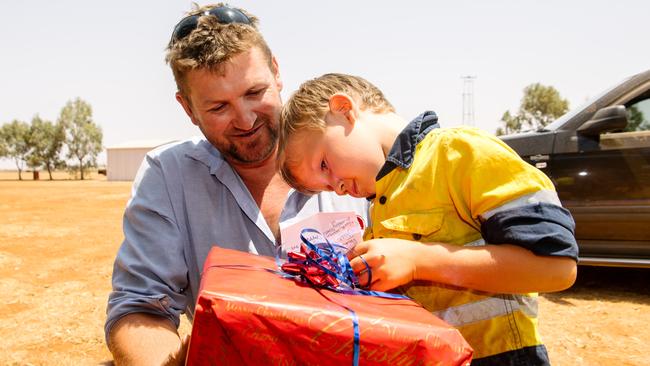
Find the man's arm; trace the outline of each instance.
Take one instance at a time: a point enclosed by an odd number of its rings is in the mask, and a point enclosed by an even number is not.
[[[482,291],[500,293],[550,292],[563,290],[571,286],[575,280],[577,269],[576,261],[571,257],[549,256],[541,256],[519,246],[504,244],[467,247],[436,243],[428,244],[408,240],[386,238],[370,240],[359,244],[354,250],[354,257],[351,261],[353,269],[358,273],[363,271],[365,266],[358,256],[362,255],[372,272],[372,290],[385,291],[408,283],[414,280],[424,280]],[[359,279],[362,285],[367,283],[369,277],[365,272]]]
[[[181,342],[174,324],[165,318],[144,313],[131,313],[118,320],[111,330],[108,337],[108,346],[113,355],[115,365],[183,365],[187,349],[187,341]]]
[[[113,290],[109,296],[105,329],[107,342],[117,364],[163,364],[170,354],[178,350],[180,343],[176,328],[181,314],[190,300],[184,290],[187,286],[188,270],[185,262],[183,244],[186,240],[177,226],[169,194],[170,187],[157,157],[148,155],[143,162],[134,185],[134,194],[126,208],[123,225],[125,237],[116,257],[112,277]]]

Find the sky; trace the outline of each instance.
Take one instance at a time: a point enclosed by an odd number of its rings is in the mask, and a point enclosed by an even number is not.
[[[494,133],[505,110],[516,112],[525,87],[536,82],[555,87],[573,108],[624,78],[650,68],[650,51],[647,26],[650,1],[549,0],[465,1],[401,1],[368,0],[346,1],[337,0],[319,1],[296,0],[256,1],[233,1],[228,4],[246,9],[260,19],[260,29],[278,60],[284,84],[283,97],[287,98],[304,81],[328,72],[340,72],[362,76],[381,88],[402,117],[409,120],[425,110],[435,110],[443,127],[459,126],[463,121],[463,76],[474,76],[473,89],[474,126]],[[94,121],[104,130],[103,146],[111,146],[134,140],[178,140],[200,134],[174,99],[176,88],[170,69],[164,62],[165,48],[174,26],[191,7],[192,2],[177,0],[155,1],[33,0],[28,2],[3,0],[0,4],[0,125],[16,119],[29,122],[35,114],[55,122],[66,101],[79,97],[92,105]],[[9,160],[0,160],[0,168],[13,167]]]

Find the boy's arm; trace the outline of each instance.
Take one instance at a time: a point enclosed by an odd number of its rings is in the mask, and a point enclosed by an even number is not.
[[[425,243],[403,239],[383,238],[369,240],[358,245],[354,250],[355,256],[362,255],[372,270],[372,289],[382,291],[388,290],[415,280],[423,280],[488,292],[505,293],[551,292],[566,289],[574,283],[577,271],[578,250],[574,235],[574,223],[569,212],[560,206],[555,192],[546,190],[523,195],[500,206],[478,214],[481,235],[486,245],[466,246],[435,242]],[[357,274],[365,268],[363,262],[358,258],[351,261]],[[365,274],[360,278],[361,284],[367,283],[369,277]],[[474,196],[471,202],[478,203],[485,201]]]
[[[574,223],[569,212],[562,208],[552,183],[543,173],[522,160],[500,140],[476,130],[459,129],[440,134],[437,147],[432,144],[432,151],[425,151],[433,157],[425,161],[433,172],[444,171],[444,179],[440,178],[439,189],[446,189],[451,202],[431,202],[430,207],[453,206],[457,217],[480,231],[485,245],[470,246],[436,243],[435,235],[426,245],[416,241],[393,239],[374,239],[360,244],[355,250],[357,255],[361,254],[372,269],[372,290],[387,290],[414,280],[424,280],[483,291],[501,293],[520,293],[557,291],[570,287],[575,280],[578,251],[574,235]],[[383,218],[375,220],[374,237],[389,236],[392,228],[380,228]],[[359,258],[351,260],[356,273],[365,269]],[[360,280],[363,285],[369,279],[365,273]],[[457,242],[464,237],[459,232]],[[404,217],[409,212],[401,212]]]
[[[362,255],[372,271],[371,290],[386,291],[415,280],[423,280],[489,292],[506,293],[549,292],[562,290],[571,286],[575,280],[577,269],[576,261],[569,257],[536,255],[531,251],[516,245],[504,244],[473,247],[466,247],[437,243],[426,244],[409,240],[385,238],[371,240],[361,243],[355,247],[351,264],[356,273],[362,272],[365,266],[358,256]],[[362,285],[368,282],[368,273],[360,275],[360,281]]]

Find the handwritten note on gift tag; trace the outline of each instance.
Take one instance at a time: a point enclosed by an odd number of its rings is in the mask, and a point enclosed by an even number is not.
[[[301,243],[300,234],[303,229],[308,228],[315,229],[321,233],[332,243],[344,246],[348,250],[352,248],[357,244],[361,242],[363,231],[358,218],[354,212],[321,212],[313,215],[308,218],[283,226],[281,224],[282,249],[287,252],[299,252]]]

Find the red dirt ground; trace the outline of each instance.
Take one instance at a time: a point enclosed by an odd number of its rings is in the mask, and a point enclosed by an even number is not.
[[[130,193],[131,182],[109,182],[99,179],[84,181],[16,181],[13,174],[0,173],[0,305],[0,365],[82,365],[111,363],[111,356],[104,344],[103,327],[113,259],[122,239],[121,224],[122,213]],[[565,292],[542,295],[540,302],[540,328],[554,365],[629,365],[650,364],[650,326],[650,270],[580,267],[578,283]],[[180,332],[186,333],[190,326],[184,321]]]

